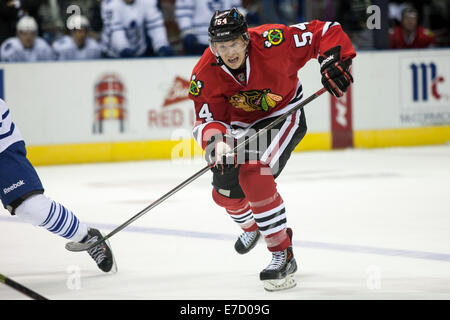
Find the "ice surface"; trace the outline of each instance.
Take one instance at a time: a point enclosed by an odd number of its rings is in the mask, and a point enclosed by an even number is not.
[[[258,273],[270,262],[270,256],[262,240],[248,255],[237,255],[233,247],[240,230],[221,208],[215,205],[211,198],[211,176],[209,172],[111,238],[119,270],[116,275],[101,274],[87,253],[73,253],[64,249],[65,241],[44,229],[25,224],[2,209],[0,217],[0,272],[51,299],[332,299],[450,299],[450,145],[441,146],[294,153],[277,181],[279,191],[286,204],[288,223],[294,232],[294,251],[299,267],[296,277],[297,287],[281,292],[265,292]],[[46,195],[70,208],[83,221],[107,233],[130,218],[153,201],[202,168],[204,164],[201,159],[180,162],[152,161],[41,167],[36,168],[46,188]],[[23,295],[0,283],[0,299],[27,299]]]

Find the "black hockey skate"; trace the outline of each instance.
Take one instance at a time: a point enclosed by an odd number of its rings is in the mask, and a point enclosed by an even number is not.
[[[260,233],[257,229],[256,231],[248,232],[243,232],[239,237],[235,244],[235,250],[240,254],[244,254],[250,251],[257,243],[260,237]]]
[[[294,274],[297,270],[297,265],[293,253],[292,246],[291,246],[282,251],[272,252],[272,260],[268,266],[260,273],[260,280],[262,280],[264,284],[264,289],[268,291],[276,291],[288,289],[296,286],[296,282],[294,278]],[[287,228],[287,233],[292,241],[292,230],[289,228]]]
[[[110,272],[112,273],[117,272],[117,266],[108,240],[103,242],[92,248],[87,251],[92,258],[96,263],[99,268],[105,273]],[[99,230],[93,228],[89,228],[87,236],[80,242],[87,243],[93,243],[102,238],[103,237]]]

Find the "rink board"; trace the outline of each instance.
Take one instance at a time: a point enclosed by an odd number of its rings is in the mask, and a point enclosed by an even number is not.
[[[75,163],[108,162],[154,159],[192,158],[202,156],[202,150],[196,141],[192,140],[170,141],[172,140],[152,141],[124,142],[98,143],[65,145],[37,146],[28,146],[28,153],[34,165],[50,165]],[[450,138],[450,126],[434,127],[403,129],[354,131],[354,143],[356,148],[372,148],[442,144],[447,143]],[[331,150],[331,133],[312,133],[307,135],[297,147],[295,151]]]
[[[187,98],[191,72],[198,58],[177,57],[165,58],[19,64],[0,64],[0,93],[10,107],[13,118],[20,129],[27,143],[30,160],[36,165],[153,159],[163,159],[198,156],[203,152],[192,139],[191,130],[194,119],[193,103]],[[350,95],[344,98],[351,104],[337,104],[333,113],[330,95],[323,95],[305,108],[309,133],[295,150],[329,150],[334,147],[333,140],[339,133],[339,124],[350,128],[351,141],[349,147],[364,148],[440,144],[450,142],[450,50],[422,50],[403,51],[359,52],[353,64],[353,74],[355,81]],[[306,97],[320,88],[320,75],[317,60],[312,60],[299,73]]]

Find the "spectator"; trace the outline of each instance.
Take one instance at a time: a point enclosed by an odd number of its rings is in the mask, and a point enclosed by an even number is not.
[[[42,4],[39,10],[39,13],[41,20],[40,26],[42,30],[42,37],[49,43],[53,43],[53,42],[66,34],[67,26],[67,22],[70,18],[81,14],[89,20],[89,35],[97,40],[98,40],[102,28],[102,24],[100,14],[100,4],[101,0],[42,0]]]
[[[21,18],[17,24],[17,37],[13,37],[6,40],[0,47],[0,60],[4,62],[30,62],[54,60],[55,56],[53,51],[46,41],[37,36],[38,26],[34,18],[27,16]]]
[[[401,24],[393,29],[390,33],[390,47],[393,49],[424,48],[427,48],[435,46],[435,36],[430,30],[426,29],[422,26],[418,25],[418,12],[413,8],[408,7],[402,11],[401,20]]]
[[[90,30],[89,35],[92,37],[98,38],[97,35],[99,35],[101,31],[102,27],[102,23],[100,13],[100,7],[102,0],[49,0],[52,1],[58,1],[59,13],[60,16],[65,23],[71,16],[80,14],[86,17],[89,21],[90,26],[89,29]]]
[[[85,16],[79,15],[72,15],[67,22],[67,26],[70,31],[70,36],[68,35],[64,36],[52,44],[55,52],[57,60],[74,60],[97,59],[102,57],[102,52],[100,44],[95,40],[88,36],[89,28],[89,21]]]
[[[216,10],[224,10],[236,7],[239,11],[244,12],[241,0],[226,0],[222,1],[218,0],[176,0],[175,5],[175,17],[179,28],[184,50],[187,55],[198,55],[203,54],[204,50],[209,46],[208,39],[208,29],[211,18]]]
[[[101,5],[101,10],[103,22],[102,41],[103,49],[108,57],[137,57],[153,55],[164,56],[169,56],[173,55],[173,51],[169,44],[162,14],[160,9],[157,4],[157,0],[104,0]]]

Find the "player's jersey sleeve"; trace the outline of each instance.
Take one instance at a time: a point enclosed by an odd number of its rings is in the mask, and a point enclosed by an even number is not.
[[[2,152],[12,144],[19,141],[23,140],[20,132],[13,122],[11,116],[10,110],[2,99],[0,99],[0,153]]]
[[[101,58],[102,54],[101,46],[100,45],[96,40],[91,38],[87,38],[86,40],[87,42],[86,47],[87,45],[87,51],[85,59],[97,59]]]
[[[61,61],[65,60],[69,60],[72,58],[69,53],[71,49],[69,40],[70,41],[67,36],[65,36],[60,39],[54,42],[52,46],[56,56],[56,60]]]
[[[193,135],[196,140],[202,147],[204,149],[206,148],[206,144],[210,137],[217,133],[226,133],[228,129],[230,129],[227,118],[224,114],[222,110],[226,110],[230,108],[228,103],[209,103],[205,101],[194,101],[195,113],[196,117],[193,130]]]
[[[175,5],[175,18],[179,28],[182,34],[187,34],[185,33],[193,32],[193,19],[195,12],[195,0],[176,0]]]
[[[5,62],[16,62],[21,60],[23,55],[20,53],[20,49],[16,38],[10,38],[6,40],[5,40],[1,46],[0,49],[0,61]]]
[[[120,12],[120,4],[111,0],[102,1],[101,12],[103,23],[102,39],[104,48],[110,55],[114,56],[118,56],[121,51],[127,48],[131,48],[127,38],[125,28],[121,19]]]
[[[145,27],[148,35],[151,40],[154,51],[157,52],[161,47],[165,46],[169,46],[166,29],[164,23],[164,19],[161,11],[158,7],[157,0],[146,0],[145,3],[146,5],[144,9],[145,11]]]
[[[207,142],[211,136],[220,132],[225,134],[229,128],[230,130],[230,111],[229,104],[223,96],[211,94],[211,88],[207,88],[214,83],[206,78],[203,78],[201,74],[197,75],[194,70],[191,79],[189,91],[189,98],[194,101],[195,117],[195,121],[193,129],[193,135],[197,142],[205,149]]]
[[[37,53],[38,57],[37,60],[40,61],[52,61],[56,59],[56,57],[55,53],[52,48],[44,39],[37,37],[35,46],[36,46],[38,51]]]
[[[301,23],[287,27],[285,30],[285,36],[288,41],[291,60],[298,71],[308,61],[313,58],[316,58],[328,50],[336,46],[341,46],[341,59],[344,60],[355,57],[356,54],[350,39],[343,30],[338,22],[335,22],[314,20],[308,23]]]

